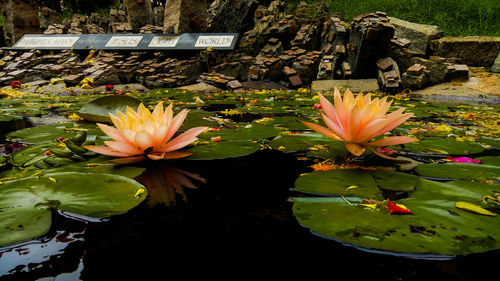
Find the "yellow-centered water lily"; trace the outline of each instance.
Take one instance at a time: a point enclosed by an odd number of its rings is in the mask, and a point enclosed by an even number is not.
[[[110,126],[103,124],[97,124],[103,132],[113,139],[113,141],[105,141],[105,146],[84,146],[89,150],[98,153],[111,156],[122,157],[111,161],[120,164],[131,163],[141,161],[147,157],[153,160],[166,159],[172,159],[186,157],[193,154],[189,152],[177,151],[196,140],[198,135],[209,127],[198,127],[192,128],[174,138],[173,137],[184,121],[189,111],[185,109],[173,117],[172,103],[163,111],[163,102],[160,102],[152,112],[141,103],[136,111],[129,107],[127,108],[125,114],[117,110],[115,115],[110,113],[109,115],[115,127]]]
[[[375,147],[403,144],[417,141],[417,139],[406,136],[396,136],[380,139],[369,143],[369,141],[382,135],[400,125],[414,115],[411,113],[402,114],[405,108],[401,108],[386,115],[393,101],[387,101],[387,97],[371,99],[371,94],[364,95],[360,93],[355,97],[349,89],[346,89],[343,100],[337,87],[334,92],[334,105],[329,101],[322,94],[318,94],[321,106],[323,111],[321,115],[324,122],[328,128],[310,122],[300,121],[305,126],[332,139],[345,142],[345,146],[348,151],[359,157],[367,148],[377,155],[386,158],[392,158],[382,153],[378,152]]]

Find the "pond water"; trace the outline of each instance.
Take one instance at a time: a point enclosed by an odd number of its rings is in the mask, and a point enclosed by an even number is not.
[[[303,191],[297,179],[316,173],[319,164],[330,165],[324,159],[335,159],[337,164],[343,163],[346,153],[335,146],[323,149],[330,144],[314,134],[303,135],[305,128],[294,120],[316,116],[314,92],[288,93],[276,91],[254,92],[246,96],[223,93],[202,96],[205,105],[193,101],[200,94],[163,91],[137,97],[153,105],[158,99],[175,100],[178,107],[192,109],[185,128],[202,125],[223,128],[200,137],[201,141],[209,141],[212,136],[220,135],[226,142],[198,145],[190,149],[196,152],[194,157],[182,160],[156,162],[148,161],[133,166],[141,170],[98,170],[133,177],[147,188],[148,197],[136,207],[127,212],[100,219],[96,219],[77,214],[51,209],[52,222],[49,232],[40,237],[0,248],[0,280],[164,280],[170,277],[188,279],[213,277],[226,280],[343,278],[386,280],[487,280],[497,275],[495,270],[500,264],[500,251],[494,250],[462,256],[404,254],[341,243],[328,233],[318,234],[317,225],[301,225],[308,222],[293,205],[296,198],[322,198],[324,192]],[[448,156],[464,156],[496,162],[500,154],[498,147],[498,107],[491,105],[428,104],[403,98],[395,102],[406,106],[417,115],[396,132],[423,136],[424,146],[406,146],[395,154],[426,164],[443,164]],[[69,117],[89,101],[97,97],[23,97],[0,100],[4,116],[20,116],[34,124],[43,125],[39,118],[46,118],[48,113]],[[66,132],[75,133],[67,127],[35,127],[54,134],[46,135],[36,131],[11,132],[6,138],[34,145],[40,145]],[[62,165],[43,169],[29,165],[17,169],[5,164],[0,178],[19,178],[23,174],[53,171],[81,171],[83,163],[64,160]],[[366,168],[375,167],[407,173],[408,177],[418,174],[413,168],[407,169],[371,154],[352,159],[348,164]],[[399,190],[385,190],[384,198],[397,200],[410,196]],[[90,127],[87,141],[98,143],[107,139]],[[448,173],[449,178],[421,173],[422,177],[444,180],[460,178],[456,173]],[[492,189],[498,190],[498,174],[492,178],[476,179],[493,185]],[[16,156],[12,162],[26,164],[24,156]],[[90,158],[89,162],[103,164],[103,160]],[[357,179],[345,178],[347,187]],[[360,195],[346,194],[348,200]],[[79,185],[85,185],[85,180],[79,178]]]

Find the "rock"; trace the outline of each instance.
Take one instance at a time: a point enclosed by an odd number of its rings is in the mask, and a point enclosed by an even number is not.
[[[415,64],[406,70],[408,71],[403,73],[402,78],[402,87],[406,89],[410,89],[415,90],[424,88],[429,82],[429,71],[427,71],[427,67],[423,65],[419,64]]]
[[[455,64],[450,70],[452,69],[451,74],[451,79],[454,80],[468,80],[469,78],[469,69],[467,65],[461,64]]]
[[[377,62],[377,67],[378,71],[377,78],[379,87],[381,91],[394,93],[399,91],[400,88],[401,78],[398,66],[396,62],[392,58],[388,57],[387,58],[379,59]]]
[[[33,34],[42,33],[42,30],[40,29],[39,8],[37,1],[19,0],[9,0],[5,1],[1,1],[0,6],[1,6],[3,22],[3,27],[6,45],[11,46],[13,45],[26,34]]]
[[[347,56],[346,60],[350,67],[353,76],[357,78],[375,77],[377,71],[376,64],[377,60],[386,56],[390,41],[394,35],[394,28],[384,13],[371,13],[358,16],[353,19],[350,29],[349,43],[347,45]]]
[[[239,0],[237,1],[225,1],[221,4],[218,5],[218,9],[215,16],[213,17],[209,31],[213,33],[228,32],[232,32],[243,33],[248,30],[252,29],[254,24],[253,17],[258,6],[258,1],[254,0]]]
[[[212,92],[221,91],[221,89],[209,84],[202,82],[203,83],[199,83],[185,86],[179,87],[178,88],[178,89],[196,92]]]
[[[432,55],[450,58],[457,58],[460,63],[469,65],[470,66],[479,66],[490,67],[494,62],[497,57],[500,50],[500,37],[478,36],[469,36],[467,37],[444,37],[437,40],[433,40],[430,45],[431,47]]]
[[[500,73],[500,52],[499,52],[497,57],[494,62],[491,68],[491,72]]]
[[[131,26],[133,31],[136,32],[143,26],[147,24],[153,24],[153,12],[151,4],[151,1],[124,0],[123,3],[126,9],[128,17],[128,21]]]
[[[317,80],[312,82],[311,88],[315,91],[329,91],[333,90],[337,87],[338,88],[348,88],[354,92],[375,92],[379,90],[378,82],[377,79],[350,79],[348,80]]]
[[[207,8],[208,8],[206,0],[167,0],[165,5],[164,30],[165,33],[174,33],[176,34],[201,32],[205,31],[207,27]]]
[[[410,49],[424,55],[428,54],[428,46],[431,41],[443,37],[443,33],[441,29],[436,25],[432,25],[420,24],[406,21],[393,17],[389,17],[390,21],[395,28],[395,36],[399,38],[404,38],[410,40],[411,42],[409,46]]]

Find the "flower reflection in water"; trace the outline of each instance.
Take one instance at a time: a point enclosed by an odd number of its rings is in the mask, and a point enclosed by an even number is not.
[[[172,206],[176,205],[176,196],[177,194],[181,196],[183,201],[187,202],[187,198],[184,191],[184,187],[195,189],[198,189],[193,182],[193,180],[204,183],[207,181],[198,174],[188,172],[165,164],[161,164],[154,167],[150,167],[142,174],[135,179],[147,187],[149,195],[149,199],[147,203],[151,208],[158,204],[164,204],[167,206]]]

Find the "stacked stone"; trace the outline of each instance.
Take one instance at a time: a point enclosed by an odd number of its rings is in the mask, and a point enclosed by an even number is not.
[[[85,24],[87,20],[87,16],[75,14],[72,18],[71,20],[70,27],[67,32],[69,34],[80,34],[87,33],[85,29]]]
[[[247,55],[243,53],[231,53],[224,57],[221,63],[216,65],[212,69],[212,71],[228,76],[234,77],[240,81],[246,81],[248,78],[250,65],[251,66],[255,61],[254,57]]]
[[[237,81],[236,77],[229,76],[222,74],[213,72],[211,73],[202,73],[197,81],[201,83],[202,82],[215,86],[222,89],[238,89],[242,87],[238,80]]]
[[[396,62],[392,58],[388,57],[386,58],[382,58],[377,61],[377,78],[379,86],[381,90],[386,92],[395,93],[400,90],[401,78],[398,66]]]
[[[163,26],[156,26],[148,24],[142,27],[141,28],[139,32],[140,33],[150,33],[148,34],[155,33],[163,33]]]
[[[44,34],[62,34],[67,33],[67,31],[65,27],[65,25],[61,24],[52,24],[47,27],[47,28],[44,32]]]
[[[347,68],[348,64],[343,64],[346,55],[346,49],[345,45],[347,40],[347,32],[345,26],[346,24],[337,17],[331,17],[323,24],[323,31],[321,35],[321,39],[322,43],[321,48],[322,52],[322,56],[318,71],[317,78],[319,80],[327,80],[341,77],[345,79],[350,75],[352,75]],[[343,71],[342,70],[342,66],[344,66]]]
[[[110,10],[109,25],[108,30],[109,30],[113,33],[132,33],[133,29],[129,22],[128,24],[127,18],[127,14],[123,6],[121,6],[119,10],[113,9]]]
[[[394,27],[390,22],[385,13],[381,12],[364,14],[354,18],[350,28],[349,41],[347,45],[347,57],[346,61],[355,78],[367,78],[376,76],[376,64],[377,60],[387,56],[387,50],[391,40],[394,36]]]

